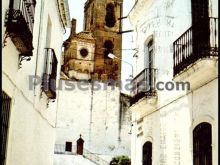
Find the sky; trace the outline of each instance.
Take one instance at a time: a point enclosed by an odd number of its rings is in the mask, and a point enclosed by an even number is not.
[[[77,19],[77,23],[76,32],[79,32],[83,30],[84,9],[84,5],[86,1],[87,0],[68,0],[69,4],[70,16],[71,20],[73,18]],[[135,52],[131,50],[125,50],[127,51],[122,51],[122,76],[122,81],[126,81],[124,80],[130,77],[129,76],[132,74],[132,69],[130,65],[129,65],[125,63],[127,62],[130,63],[132,64],[133,60],[132,59],[133,55]],[[122,49],[132,49],[132,33],[124,33],[122,39],[123,37],[122,46],[123,44]],[[123,5],[123,16],[127,16],[134,4],[135,0],[124,0]],[[128,19],[124,19],[123,22],[123,30],[131,30],[132,28]],[[66,32],[65,39],[67,39],[68,38],[70,33],[70,29],[67,29],[67,34]],[[126,62],[123,62],[123,61],[127,61]]]

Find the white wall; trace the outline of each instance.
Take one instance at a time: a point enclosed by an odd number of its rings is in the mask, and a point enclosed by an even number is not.
[[[2,77],[3,84],[2,89],[12,98],[12,102],[10,111],[10,124],[8,136],[8,142],[6,164],[11,165],[15,164],[24,165],[48,165],[53,164],[53,158],[55,135],[56,103],[50,103],[49,107],[47,107],[47,96],[43,93],[42,99],[40,96],[41,90],[40,84],[37,85],[35,92],[29,89],[29,75],[35,75],[35,69],[37,65],[37,75],[42,76],[45,61],[44,60],[44,51],[46,39],[47,19],[48,15],[50,15],[52,21],[51,44],[51,48],[55,49],[56,54],[58,61],[58,65],[60,64],[63,29],[59,16],[58,10],[55,1],[37,0],[35,11],[35,19],[33,37],[33,47],[34,45],[33,55],[30,61],[22,61],[22,69],[18,69],[19,57],[19,53],[9,37],[8,36],[6,45],[3,49],[2,60],[3,58]],[[5,13],[9,6],[9,1],[3,1],[3,7],[2,11],[3,15],[3,23]],[[3,27],[2,32],[3,36],[5,33],[5,27]],[[61,69],[58,66],[58,71]],[[36,60],[38,61],[36,66]]]
[[[77,165],[96,165],[96,164],[87,159],[80,155],[60,155],[56,154],[55,156],[54,154],[54,165],[69,165],[71,164],[74,165],[72,164]]]
[[[218,109],[217,111],[218,98],[217,93],[218,83],[217,78],[192,91],[158,91],[158,97],[154,112],[146,115],[147,109],[141,113],[132,111],[132,121],[133,125],[132,130],[131,151],[132,165],[137,165],[142,164],[142,149],[145,142],[151,141],[153,145],[153,149],[152,164],[156,165],[161,164],[171,165],[178,164],[193,164],[193,155],[192,131],[194,127],[203,121],[211,123],[212,127],[213,164],[217,165],[217,143],[218,145],[217,139],[218,135],[217,126],[218,119],[217,115]],[[178,0],[154,1],[155,2],[140,0],[140,7],[131,12],[129,17],[134,29],[136,29],[134,36],[136,45],[139,49],[138,57],[137,59],[136,74],[137,74],[144,69],[144,63],[145,59],[144,54],[144,44],[150,35],[154,34],[155,48],[155,67],[158,71],[157,81],[162,81],[164,82],[173,81],[173,52],[170,48],[175,40],[191,26],[191,3],[189,0],[185,1]],[[216,16],[217,8],[215,7],[218,2],[214,0],[210,2],[210,8],[211,16]],[[138,124],[137,122],[141,119],[144,120]],[[168,20],[171,24],[166,24]],[[143,131],[143,135],[139,134]],[[169,31],[169,34],[165,33]]]
[[[122,112],[123,120],[122,118],[121,128],[119,128],[119,120],[120,112],[119,97],[120,93],[119,88],[115,88],[115,90],[111,90],[109,86],[107,90],[99,89],[101,90],[91,90],[91,83],[90,83],[83,87],[88,87],[88,89],[83,91],[78,88],[69,91],[64,89],[59,91],[57,121],[57,125],[56,144],[65,144],[66,141],[71,141],[75,146],[80,134],[82,134],[82,138],[84,139],[84,147],[91,152],[100,155],[105,155],[111,158],[115,155],[130,155],[130,134],[129,136],[130,127],[129,123],[130,119],[128,116],[128,112]],[[77,88],[76,82],[72,81],[70,82]],[[63,85],[67,80],[62,80]],[[104,85],[102,82],[100,85]]]
[[[153,144],[153,164],[172,164],[178,164],[178,162],[182,164],[192,164],[192,131],[199,123],[204,122],[209,122],[212,126],[213,165],[217,164],[218,161],[217,156],[218,144],[217,140],[218,136],[217,125],[218,119],[217,115],[218,111],[217,109],[218,100],[216,88],[217,88],[217,79],[204,86],[193,92],[191,92],[184,96],[174,101],[174,103],[170,102],[165,106],[150,115],[142,116],[143,122],[139,124],[135,123],[132,132],[132,162],[135,164],[141,164],[142,160],[142,150],[143,144],[147,141],[151,141]],[[140,131],[137,129],[142,126],[143,136],[136,137]],[[138,120],[137,117],[135,120],[135,113],[133,113],[133,121]]]

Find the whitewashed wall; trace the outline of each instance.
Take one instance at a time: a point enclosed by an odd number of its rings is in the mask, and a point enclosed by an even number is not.
[[[80,155],[55,155],[54,158],[54,165],[71,165],[69,164],[74,165],[96,165],[95,163],[87,159]]]
[[[152,161],[152,165],[163,165],[186,164],[188,165],[193,164],[192,151],[193,153],[192,132],[193,128],[204,120],[212,124],[213,165],[217,165],[218,162],[217,157],[218,142],[217,141],[218,134],[217,127],[218,118],[217,113],[218,96],[217,95],[218,83],[217,78],[192,91],[158,91],[158,97],[154,112],[145,116],[147,109],[143,112],[139,113],[133,111],[132,116],[133,125],[132,130],[131,151],[132,165],[142,165],[142,154],[144,142],[151,141],[153,146]],[[137,59],[134,58],[134,66],[136,74],[140,73],[145,68],[144,63],[146,57],[144,55],[144,44],[150,35],[154,34],[155,54],[155,67],[158,71],[157,81],[162,81],[164,82],[173,81],[173,55],[172,46],[173,42],[191,26],[191,2],[188,0],[187,1],[175,0],[154,1],[140,0],[139,3],[130,14],[129,17],[135,31],[134,35],[135,43],[139,50]],[[218,0],[210,1],[210,16],[216,17]],[[135,65],[135,60],[137,60],[137,65]],[[143,131],[143,135],[139,134]],[[142,122],[136,122],[142,120]]]
[[[64,85],[63,86],[63,90],[59,91],[58,101],[58,105],[56,137],[56,144],[65,144],[66,141],[71,141],[75,146],[78,139],[81,133],[84,140],[84,147],[91,152],[96,154],[102,157],[103,154],[105,160],[111,160],[112,157],[116,155],[130,155],[130,135],[128,134],[130,130],[130,120],[128,112],[121,112],[122,117],[122,121],[120,124],[120,112],[119,97],[120,93],[119,88],[115,88],[115,90],[111,90],[111,87],[108,87],[107,90],[103,90],[104,88],[97,90],[91,90],[91,82],[83,87],[88,87],[88,89],[83,91],[78,88],[76,88],[73,90],[65,90]],[[74,86],[77,87],[76,82],[70,81]],[[61,80],[63,85],[68,80]],[[121,123],[121,128],[118,127]],[[104,85],[102,82],[100,85]]]
[[[41,99],[40,95],[41,91],[40,82],[36,87],[35,92],[29,89],[29,75],[35,75],[35,69],[37,65],[37,75],[42,77],[45,60],[44,59],[45,54],[44,51],[46,39],[47,19],[49,15],[52,21],[51,44],[51,48],[54,48],[58,61],[58,72],[60,68],[61,49],[63,38],[62,38],[64,30],[60,20],[58,9],[55,1],[37,0],[35,11],[35,19],[33,37],[33,44],[34,48],[33,55],[30,62],[24,61],[22,63],[22,68],[18,70],[19,57],[19,53],[9,37],[8,36],[6,45],[3,49],[2,61],[2,79],[3,83],[2,90],[6,92],[12,99],[10,118],[10,124],[8,138],[8,142],[6,164],[11,165],[15,164],[24,165],[48,165],[53,164],[53,157],[55,137],[56,105],[58,103],[50,103],[49,107],[47,107],[47,99],[44,93]],[[9,0],[3,2],[3,6],[2,10],[3,18],[2,23],[4,21],[5,13],[9,6]],[[2,34],[5,35],[5,28],[3,23]],[[38,56],[38,62],[36,66],[37,54]]]
[[[132,130],[132,164],[141,164],[142,160],[142,147],[146,141],[151,141],[153,145],[153,164],[187,164],[192,164],[192,153],[193,149],[192,144],[192,132],[196,125],[202,122],[208,122],[212,125],[213,159],[213,164],[217,165],[218,161],[217,156],[218,144],[217,140],[218,136],[218,131],[217,127],[218,119],[217,115],[218,111],[217,105],[218,103],[217,90],[217,79],[206,85],[175,100],[173,104],[168,102],[164,107],[159,107],[161,109],[149,115],[140,117],[144,120],[140,124],[134,123],[134,126]],[[139,115],[133,112],[133,121],[140,119]],[[136,137],[139,132],[140,132],[139,127],[142,127],[143,136]]]

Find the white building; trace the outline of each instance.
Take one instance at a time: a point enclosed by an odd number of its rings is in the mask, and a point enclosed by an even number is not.
[[[134,65],[136,76],[133,81],[134,89],[131,101],[132,121],[133,125],[132,132],[132,140],[131,152],[132,165],[150,164],[159,165],[173,165],[180,164],[189,165],[218,164],[218,131],[217,127],[218,119],[218,107],[217,109],[218,97],[217,93],[218,85],[218,74],[217,70],[218,60],[218,0],[159,0],[155,1],[151,0],[137,0],[128,17],[133,25],[135,42],[133,46],[139,50],[137,57],[134,57]],[[183,82],[190,86],[190,90],[172,89],[174,84],[176,88],[178,82]],[[144,82],[149,84],[140,86]]]
[[[0,164],[15,165],[13,164],[26,165],[53,165],[53,158],[55,138],[56,112],[57,110],[56,91],[51,88],[47,88],[47,84],[52,82],[52,85],[56,85],[56,81],[59,77],[61,54],[61,50],[63,42],[63,35],[65,31],[65,26],[70,26],[69,11],[67,0],[4,0],[2,4],[2,43],[4,44],[2,58],[2,79],[3,83],[2,88],[2,99],[3,103],[0,121],[0,137],[1,151]],[[36,82],[34,78],[36,75]]]

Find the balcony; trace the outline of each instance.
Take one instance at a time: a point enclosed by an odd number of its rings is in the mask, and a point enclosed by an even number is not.
[[[45,56],[46,60],[45,69],[43,76],[42,87],[42,89],[45,93],[49,99],[56,99],[56,86],[57,68],[57,62],[58,64],[56,57],[54,50],[55,49],[50,48],[46,48],[45,50],[46,52]]]
[[[208,19],[201,20],[196,24],[192,26],[185,32],[173,43],[174,49],[174,81],[189,81],[191,84],[191,88],[195,88],[209,81],[217,76],[217,70],[218,48],[218,18],[206,18]]]
[[[146,68],[138,74],[131,82],[133,87],[132,94],[132,96],[130,100],[132,110],[138,108],[138,111],[142,109],[147,109],[149,110],[155,107],[156,102],[157,98],[156,85],[156,81],[157,69],[150,68]]]
[[[6,17],[5,21],[6,31],[7,35],[9,36],[19,52],[20,52],[20,55],[25,56],[32,56],[33,45],[32,43],[33,35],[34,15],[34,11],[36,3],[36,1],[34,0],[21,0],[19,4],[15,4],[17,3],[13,1],[15,0],[10,0],[10,3],[9,8],[6,12]]]

